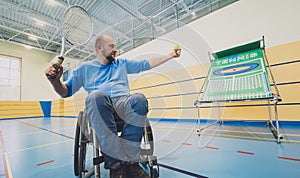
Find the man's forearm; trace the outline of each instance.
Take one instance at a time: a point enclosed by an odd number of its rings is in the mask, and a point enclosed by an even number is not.
[[[68,89],[66,85],[60,82],[62,81],[59,80],[55,80],[51,81],[51,83],[56,92],[62,97],[66,96],[68,93]]]
[[[168,55],[155,58],[153,58],[149,59],[149,63],[151,68],[153,68],[160,65],[173,58],[172,54],[168,54]]]

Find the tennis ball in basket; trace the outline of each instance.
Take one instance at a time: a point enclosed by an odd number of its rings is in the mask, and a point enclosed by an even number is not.
[[[174,47],[174,51],[176,51],[180,49],[180,46],[179,45],[175,45]]]

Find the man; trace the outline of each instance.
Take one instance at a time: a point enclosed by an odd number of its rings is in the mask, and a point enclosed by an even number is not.
[[[62,67],[55,64],[46,69],[45,74],[57,93],[62,97],[67,97],[71,96],[75,93],[82,87],[89,93],[86,99],[86,111],[98,138],[101,150],[105,160],[105,168],[110,169],[110,177],[116,177],[121,178],[128,177],[133,178],[138,177],[142,178],[149,177],[147,174],[138,164],[140,153],[140,144],[148,111],[148,105],[147,100],[143,94],[130,94],[127,74],[136,73],[151,69],[173,58],[178,58],[181,54],[181,49],[174,50],[167,55],[146,60],[136,61],[125,59],[116,59],[116,54],[117,50],[114,40],[109,36],[101,35],[97,37],[95,44],[96,59],[81,64],[78,68],[74,70],[72,76],[65,83],[61,83],[60,78],[63,71]],[[117,129],[115,120],[116,115],[124,121],[124,125],[122,129],[122,134],[119,138],[117,134]]]

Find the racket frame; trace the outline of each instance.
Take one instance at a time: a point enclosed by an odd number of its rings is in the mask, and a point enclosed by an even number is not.
[[[65,57],[62,57],[68,54],[68,53],[77,47],[82,45],[88,42],[90,39],[93,33],[93,24],[91,18],[91,17],[87,11],[82,7],[78,5],[70,5],[64,12],[63,17],[60,24],[61,28],[62,41],[61,42],[61,51],[59,57],[63,59]],[[65,36],[63,28],[63,24],[64,18],[68,12],[71,8],[79,8],[84,11],[87,15],[91,25],[91,33],[90,33],[88,38],[83,43],[76,45],[71,43]],[[71,46],[72,44],[72,47],[65,52],[65,44],[66,40]]]

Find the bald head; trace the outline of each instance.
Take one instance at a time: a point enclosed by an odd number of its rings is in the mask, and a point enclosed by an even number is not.
[[[111,40],[113,40],[110,36],[106,35],[100,35],[96,38],[95,45],[95,49],[97,50],[98,49],[106,43]]]
[[[111,37],[107,35],[101,35],[97,37],[95,43],[95,47],[97,59],[103,64],[105,65],[110,63],[114,61],[115,59],[117,50],[116,45],[112,37]]]

